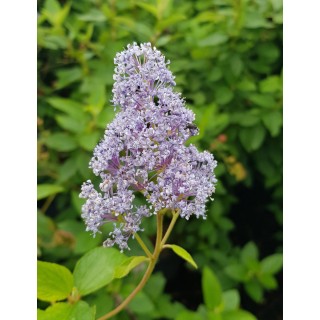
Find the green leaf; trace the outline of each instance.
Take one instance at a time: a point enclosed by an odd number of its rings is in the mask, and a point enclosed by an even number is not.
[[[103,13],[103,12],[97,9],[93,8],[92,7],[89,11],[84,14],[78,15],[78,19],[82,21],[91,22],[101,22],[106,21],[106,17]]]
[[[215,22],[218,18],[219,20],[218,15],[217,13],[210,10],[211,11],[205,11],[198,14],[194,19],[199,22]]]
[[[262,120],[265,126],[269,131],[272,137],[276,137],[279,134],[282,127],[282,121],[283,123],[282,117],[282,113],[279,111],[272,111],[262,116]]]
[[[153,312],[155,308],[154,304],[147,294],[146,294],[142,291],[141,290],[129,304],[128,307],[133,312],[137,314],[144,314],[149,315]],[[129,295],[132,290],[125,295]]]
[[[177,302],[172,302],[169,295],[165,294],[163,294],[159,296],[159,297],[155,302],[156,306],[156,310],[155,313],[159,314],[159,318],[157,319],[176,319],[176,318],[181,311],[185,309],[185,308],[181,303]]]
[[[56,17],[56,22],[55,20],[56,26],[60,27],[66,19],[68,17],[71,6],[71,3],[66,3],[62,9],[63,10],[60,10]]]
[[[85,301],[79,301],[74,304],[64,303],[57,303],[53,305],[48,307],[45,311],[41,312],[38,320],[95,320],[95,313]]]
[[[176,24],[181,21],[186,20],[186,16],[184,14],[176,13],[171,16],[165,19],[161,20],[157,23],[157,27],[160,31],[165,29],[171,26]]]
[[[142,2],[138,2],[137,5],[141,8],[150,13],[155,17],[158,18],[158,11],[157,7],[151,4],[146,3]]]
[[[64,220],[58,223],[59,230],[63,230],[68,232],[72,234],[75,239],[74,250],[74,254],[78,255],[82,255],[88,251],[100,245],[103,240],[103,236],[99,232],[94,238],[90,233],[85,231],[85,227],[83,222],[78,221],[70,219]]]
[[[45,320],[45,311],[40,309],[37,309],[37,320]]]
[[[232,72],[236,77],[240,76],[241,73],[243,69],[243,63],[240,56],[238,55],[233,55],[230,60],[230,67]]]
[[[215,97],[215,101],[217,104],[224,105],[228,103],[233,99],[234,95],[232,90],[231,90],[226,86],[219,86],[216,88]]]
[[[80,300],[74,305],[70,316],[70,319],[78,320],[94,320],[95,318],[95,309],[93,309],[85,302]]]
[[[220,305],[222,300],[222,292],[220,284],[214,273],[207,267],[206,266],[203,270],[202,281],[202,288],[205,305],[206,305],[208,309],[214,309]]]
[[[72,305],[68,303],[62,303],[56,303],[51,306],[49,306],[45,311],[41,312],[37,319],[38,320],[58,320],[56,319],[63,320],[70,320],[71,312],[72,314],[73,305]]]
[[[95,293],[85,297],[85,301],[90,305],[93,305],[96,310],[95,319],[98,319],[113,309],[114,305],[114,297],[111,293],[107,293],[105,289],[101,289]],[[118,290],[117,293],[118,295]]]
[[[79,81],[82,77],[82,71],[80,68],[76,67],[74,68],[64,69],[60,69],[57,73],[58,80],[57,81],[55,84],[55,88],[57,89],[61,89],[69,85],[74,82]]]
[[[260,303],[263,301],[263,290],[260,284],[254,279],[244,284],[244,287],[246,291],[249,295],[255,302]]]
[[[58,123],[60,127],[69,131],[77,133],[83,132],[85,127],[85,123],[84,121],[80,121],[72,117],[63,115],[57,115],[55,118]]]
[[[210,320],[223,320],[222,315],[220,313],[218,314],[217,315],[216,311],[210,310],[208,311],[207,312],[207,319]]]
[[[178,314],[178,316],[174,319],[177,320],[203,320],[203,317],[199,314],[195,312],[187,310],[185,310]]]
[[[172,38],[172,36],[170,35],[164,35],[166,36],[162,36],[158,38],[157,37],[156,43],[156,47],[160,48],[161,47],[165,46],[168,42],[169,43]]]
[[[51,218],[48,217],[39,210],[38,209],[37,216],[37,233],[38,237],[41,237],[41,241],[43,239],[49,241],[50,241],[52,236],[53,236],[55,229],[55,225]]]
[[[243,310],[238,310],[234,311],[231,311],[223,312],[223,320],[257,320],[255,316],[248,312]]]
[[[283,0],[270,0],[270,1],[272,5],[274,10],[277,11],[281,10],[283,6]]]
[[[128,258],[123,254],[113,248],[108,248],[100,247],[92,250],[85,254],[77,263],[74,270],[74,277],[75,285],[80,293],[82,295],[86,295],[97,290],[111,282],[114,279],[115,269]]]
[[[61,9],[61,7],[58,1],[56,0],[46,0],[44,4],[44,10],[48,12],[48,13],[52,15],[56,15]]]
[[[240,296],[238,291],[234,289],[233,289],[223,292],[222,297],[223,302],[224,306],[224,310],[226,311],[238,309],[240,304]]]
[[[278,285],[277,284],[276,278],[273,275],[269,274],[263,274],[259,275],[259,282],[267,289],[276,289]]]
[[[228,40],[228,36],[224,34],[220,33],[216,33],[203,39],[199,41],[198,46],[200,47],[215,46],[220,45],[227,42]]]
[[[43,38],[40,38],[40,34],[39,33],[39,38],[38,43],[39,41],[39,46],[43,46],[44,47],[52,50],[63,49],[67,48],[68,44],[68,40],[65,36],[49,35],[43,36]]]
[[[240,256],[242,263],[248,267],[251,267],[257,263],[258,257],[258,250],[254,242],[248,242],[243,248],[241,252],[241,256]]]
[[[97,234],[93,239],[92,235],[88,232],[85,232],[82,222],[82,227],[81,231],[74,234],[75,235],[76,243],[74,249],[74,254],[77,254],[82,255],[88,251],[100,245],[103,240],[103,238],[101,234]]]
[[[257,46],[257,51],[259,55],[261,60],[264,60],[265,63],[271,63],[275,61],[279,58],[280,54],[280,50],[278,44],[270,42],[268,43],[262,43],[261,45]]]
[[[76,161],[76,165],[78,170],[84,178],[87,178],[90,173],[88,166],[91,157],[88,153],[81,150],[77,153]]]
[[[88,108],[94,115],[98,115],[102,110],[106,102],[106,92],[104,84],[96,84],[91,90],[88,99]]]
[[[256,85],[255,82],[252,81],[247,79],[242,79],[237,85],[237,89],[240,91],[248,92],[257,90],[256,89]]]
[[[278,12],[278,13],[274,15],[273,20],[274,22],[280,25],[284,24],[283,23],[283,11],[282,11]]]
[[[75,174],[77,170],[76,163],[76,158],[73,156],[68,159],[62,164],[60,165],[58,169],[59,177],[57,181],[57,182],[62,183],[68,180]]]
[[[70,3],[66,4],[62,9],[58,1],[54,0],[46,0],[46,1],[43,8],[43,13],[50,23],[56,27],[60,27],[66,18],[68,14],[70,9]]]
[[[132,29],[132,32],[140,36],[140,37],[143,36],[144,38],[148,38],[152,37],[153,33],[151,26],[148,25],[144,23],[140,22],[135,22],[135,23]]]
[[[42,184],[37,186],[37,200],[40,200],[54,194],[64,191],[64,188],[58,185],[48,184]]]
[[[242,144],[247,151],[253,151],[259,149],[259,148],[262,144],[264,140],[266,132],[263,126],[259,125],[255,125],[257,126],[247,128],[243,128],[240,130],[239,137]]]
[[[245,17],[245,27],[250,29],[263,28],[267,26],[267,25],[266,21],[261,13],[256,10],[254,11],[247,11]]]
[[[236,265],[230,265],[225,268],[225,273],[230,277],[238,281],[245,281],[247,278],[247,271],[245,267],[242,265],[238,264]]]
[[[258,106],[271,109],[275,107],[276,103],[274,98],[273,95],[267,94],[259,94],[253,93],[248,97],[251,102]]]
[[[233,229],[234,229],[234,225],[233,221],[232,221],[229,219],[225,217],[219,217],[216,221],[217,225],[222,229],[228,231],[229,231]]]
[[[78,114],[78,110],[81,110],[82,106],[82,104],[73,100],[59,97],[55,96],[55,97],[48,98],[46,101],[53,107],[57,109],[73,116]]]
[[[274,274],[281,270],[283,262],[283,255],[281,254],[274,254],[265,258],[261,261],[261,272],[263,273]]]
[[[67,114],[75,119],[79,120],[80,121],[88,121],[87,115],[85,113],[83,108],[83,104],[80,103],[76,101],[69,99],[57,97],[53,97],[48,99],[47,98],[47,102],[54,108]]]
[[[156,301],[161,295],[164,289],[166,281],[165,277],[159,272],[157,272],[151,276],[146,285],[144,288],[144,292],[146,292],[150,298],[154,301]]]
[[[73,206],[79,214],[79,216],[82,212],[82,206],[84,205],[85,201],[85,199],[79,197],[79,191],[72,191],[71,196],[71,201]]]
[[[282,84],[279,76],[271,76],[261,81],[259,85],[260,87],[260,91],[263,93],[271,93],[279,91],[282,89]]]
[[[150,260],[147,257],[143,256],[133,256],[131,257],[130,257],[121,264],[120,266],[116,267],[114,275],[115,278],[121,278],[126,276],[130,271],[143,262]]]
[[[109,108],[104,108],[97,117],[96,122],[97,126],[104,129],[106,128],[106,124],[111,122],[115,115],[115,113],[113,109]],[[103,135],[101,131],[101,136]]]
[[[191,56],[192,58],[198,60],[196,59],[202,60],[207,59],[212,56],[212,47],[202,47],[204,48],[197,47],[193,48],[195,49],[191,49]]]
[[[77,137],[77,140],[80,146],[84,149],[88,151],[92,151],[99,140],[99,139],[101,135],[99,132],[95,131],[96,132],[87,133],[83,133]]]
[[[200,113],[201,109],[200,111],[197,107],[193,111],[196,113],[198,120],[199,125],[200,133],[197,137],[191,137],[195,139],[192,140],[195,141],[201,139],[205,134],[210,124],[216,123],[216,122],[212,120],[216,120],[215,112],[214,111],[217,107],[217,105],[215,104],[211,104],[209,108]],[[228,122],[228,119],[224,119],[227,120]]]
[[[41,261],[37,261],[37,298],[44,301],[53,302],[67,298],[71,291],[73,286],[73,278],[71,273],[66,267],[53,263],[45,262]]]
[[[75,139],[71,136],[65,133],[53,133],[45,139],[45,144],[50,148],[59,151],[64,152],[71,151],[77,148],[77,145]]]
[[[56,0],[46,0],[43,7],[43,13],[51,24],[55,25],[56,23],[56,18],[59,13],[61,9],[61,7],[58,1]]]
[[[217,66],[214,66],[212,70],[208,76],[208,78],[210,81],[215,82],[221,79],[223,75],[221,68]]]
[[[117,24],[126,26],[126,27],[130,28],[134,27],[135,23],[134,19],[131,18],[127,16],[114,16],[113,19],[114,23]]]
[[[188,262],[195,268],[197,269],[198,268],[197,265],[190,254],[183,248],[179,246],[175,245],[171,245],[169,244],[164,247],[170,248],[179,256]]]
[[[236,112],[231,115],[231,121],[236,124],[238,124],[244,127],[250,127],[255,125],[260,122],[260,117],[252,112],[247,112],[249,111],[245,112]]]

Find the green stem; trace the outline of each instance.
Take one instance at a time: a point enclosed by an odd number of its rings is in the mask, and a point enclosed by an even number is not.
[[[165,244],[179,216],[179,211],[173,211],[173,216],[169,226],[163,238],[163,217],[167,209],[165,209],[158,212],[157,217],[157,234],[155,248],[152,255],[140,237],[136,233],[135,237],[142,248],[149,258],[150,260],[149,264],[145,273],[139,284],[137,286],[125,300],[113,310],[98,319],[99,320],[105,320],[111,318],[125,308],[132,300],[143,288],[150,277],[155,267],[156,263],[163,248],[167,248]]]
[[[56,195],[55,194],[50,196],[46,199],[46,200],[44,204],[41,209],[41,212],[44,213],[45,213],[51,204],[54,199]]]
[[[172,212],[173,216],[169,226],[161,242],[161,249],[164,246],[171,233],[174,226],[179,216],[179,211],[177,210]]]
[[[108,313],[98,319],[99,320],[105,320],[110,318],[118,313],[126,307],[142,288],[143,288],[150,277],[153,271],[159,256],[162,249],[161,241],[162,237],[163,227],[163,212],[158,212],[157,217],[157,235],[155,247],[153,254],[150,258],[150,261],[147,269],[142,279],[138,285],[124,301],[114,309]]]
[[[152,254],[147,247],[139,235],[136,233],[134,236],[137,241],[145,253],[148,257],[149,258],[151,259],[152,258]]]
[[[138,285],[124,301],[114,309],[108,313],[98,319],[99,320],[105,320],[110,318],[118,313],[127,306],[136,295],[144,286],[152,273],[156,263],[156,259],[151,259],[145,274],[144,275],[142,279]]]
[[[164,213],[160,211],[157,215],[157,234],[155,248],[153,255],[153,258],[158,258],[158,257],[160,253],[162,248],[161,247],[161,242],[163,231],[163,215]]]

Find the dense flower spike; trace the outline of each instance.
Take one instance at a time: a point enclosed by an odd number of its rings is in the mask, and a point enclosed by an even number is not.
[[[205,218],[205,202],[215,190],[216,179],[213,171],[217,164],[209,152],[200,153],[193,145],[184,146],[187,139],[198,134],[198,129],[193,123],[195,116],[193,112],[185,107],[184,101],[178,93],[173,92],[174,78],[168,68],[164,56],[149,43],[128,45],[128,49],[116,55],[115,62],[116,66],[114,78],[115,82],[113,89],[113,105],[121,107],[113,122],[108,125],[103,140],[96,146],[90,165],[94,173],[102,179],[100,186],[101,193],[97,192],[90,181],[84,182],[80,196],[87,199],[82,209],[82,214],[88,229],[94,233],[99,232],[99,227],[106,222],[114,221],[114,231],[110,233],[110,238],[103,242],[105,246],[118,245],[121,250],[129,248],[127,242],[136,232],[141,231],[140,226],[142,219],[158,212],[165,208],[179,211],[181,217],[188,219],[192,215]],[[145,195],[148,206],[135,206],[133,202],[137,193]]]

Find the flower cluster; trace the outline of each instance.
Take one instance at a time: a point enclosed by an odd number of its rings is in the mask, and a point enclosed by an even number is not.
[[[99,227],[106,222],[114,221],[114,230],[103,244],[107,246],[118,245],[121,250],[128,249],[128,239],[141,230],[140,226],[143,218],[156,214],[162,209],[178,210],[181,217],[188,219],[192,215],[205,218],[205,203],[210,195],[214,192],[216,180],[213,171],[217,164],[209,152],[200,153],[193,145],[185,146],[186,139],[198,134],[198,129],[193,123],[195,116],[193,112],[185,107],[185,103],[180,94],[173,91],[175,84],[173,75],[168,69],[164,56],[149,43],[139,45],[129,45],[126,50],[116,55],[112,104],[121,108],[112,123],[107,126],[104,137],[96,147],[89,166],[96,175],[101,177],[100,192],[96,191],[91,181],[84,182],[80,196],[87,199],[82,209],[82,214],[88,229],[94,233],[99,232]],[[144,195],[148,205],[134,206],[133,201],[138,192]]]

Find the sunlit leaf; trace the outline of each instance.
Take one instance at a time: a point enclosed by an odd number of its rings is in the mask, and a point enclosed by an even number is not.
[[[254,279],[250,281],[245,283],[244,286],[246,291],[252,299],[258,303],[261,303],[263,300],[263,289],[256,279]]]
[[[274,254],[265,258],[261,261],[261,272],[264,273],[274,274],[281,270],[283,261],[283,257],[282,254]]]
[[[181,247],[180,246],[167,244],[166,246],[167,248],[171,248],[176,254],[188,262],[195,268],[197,269],[197,265],[190,254],[184,249]]]
[[[45,144],[50,148],[58,151],[65,152],[74,150],[77,148],[77,144],[73,136],[70,135],[66,133],[61,133],[57,132],[59,133],[54,133],[45,138]]]
[[[214,46],[220,45],[228,41],[228,36],[224,34],[220,33],[216,33],[203,39],[199,41],[199,47]]]
[[[37,298],[44,301],[52,302],[65,299],[70,293],[72,289],[73,285],[73,277],[70,271],[66,267],[53,263],[38,261],[37,264]]]
[[[143,262],[148,261],[148,258],[144,256],[132,256],[134,257],[130,257],[121,264],[120,266],[116,267],[114,277],[116,278],[120,278],[124,277],[133,269],[139,265]]]
[[[240,304],[240,296],[238,291],[234,289],[233,289],[223,292],[222,297],[224,308],[223,308],[225,311],[238,309]]]
[[[65,189],[61,186],[52,184],[41,184],[37,186],[37,200],[40,200],[49,196],[52,195],[62,192]]]
[[[44,311],[38,314],[38,320],[95,320],[95,313],[85,301],[79,301],[74,304],[64,303],[57,303],[49,307]]]
[[[222,292],[220,284],[215,274],[207,267],[206,266],[203,270],[202,281],[202,287],[204,302],[208,309],[213,309],[219,306],[222,300]]]
[[[109,248],[99,247],[90,251],[83,256],[77,263],[74,270],[74,281],[77,288],[81,295],[86,295],[97,290],[111,282],[114,279],[115,269],[125,261],[127,257],[114,248]]]
[[[243,264],[249,267],[253,265],[258,259],[258,250],[256,246],[253,242],[248,242],[243,248],[241,252],[241,260]]]
[[[101,22],[106,21],[106,16],[100,10],[93,8],[86,13],[79,15],[78,14],[78,19],[82,21],[91,22]]]
[[[242,281],[246,280],[247,276],[247,271],[245,267],[239,264],[234,264],[236,265],[230,265],[225,268],[225,271],[227,275],[234,279],[238,281]]]
[[[223,320],[257,320],[257,318],[255,316],[248,312],[243,310],[236,310],[234,311],[228,311],[223,313]]]

